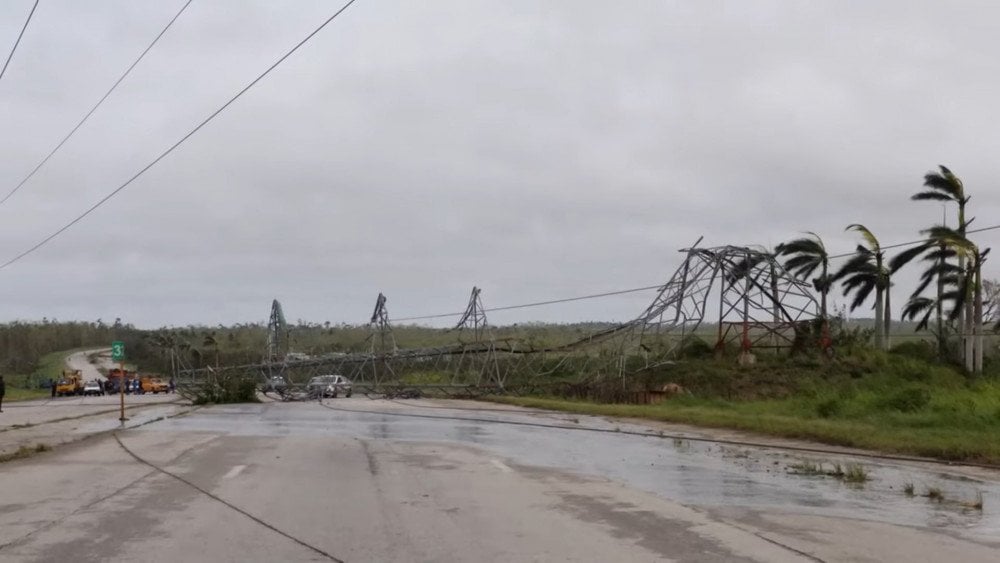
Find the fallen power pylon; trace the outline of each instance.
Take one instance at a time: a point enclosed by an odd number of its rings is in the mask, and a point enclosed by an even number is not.
[[[380,293],[368,325],[367,352],[300,358],[288,353],[288,333],[279,301],[273,302],[263,363],[220,367],[213,375],[257,378],[266,383],[277,376],[286,380],[291,388],[303,385],[315,375],[341,374],[353,379],[357,392],[380,392],[418,386],[423,376],[449,374],[448,383],[424,384],[426,388],[447,389],[449,393],[516,392],[510,381],[516,374],[518,385],[538,386],[555,375],[594,381],[619,376],[625,385],[630,375],[669,364],[684,343],[696,335],[704,339],[709,328],[715,351],[739,350],[740,361],[752,361],[754,350],[777,350],[794,346],[820,312],[812,285],[789,274],[773,254],[760,247],[735,246],[699,247],[700,241],[681,251],[685,258],[644,311],[628,322],[615,324],[567,343],[539,346],[509,338],[499,345],[488,322],[480,288],[473,287],[465,312],[453,329],[457,342],[448,346],[400,350],[392,330],[384,294]],[[181,370],[177,376],[182,385],[205,380],[211,370]]]

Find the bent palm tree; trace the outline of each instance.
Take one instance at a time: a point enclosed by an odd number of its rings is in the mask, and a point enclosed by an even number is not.
[[[941,226],[936,226],[922,232],[928,238],[925,242],[900,254],[892,260],[892,270],[896,270],[921,254],[930,265],[921,276],[921,282],[904,309],[904,318],[915,318],[922,315],[917,330],[926,328],[932,311],[937,311],[939,328],[939,346],[944,346],[941,316],[945,302],[950,305],[948,317],[949,321],[957,321],[963,334],[962,358],[968,372],[979,372],[982,368],[982,281],[981,268],[990,249],[981,250],[959,230]],[[938,292],[936,300],[920,296],[921,292],[934,280],[938,281]],[[960,266],[950,263],[949,259],[957,256]]]
[[[965,213],[966,205],[971,198],[964,193],[964,186],[961,180],[945,166],[939,165],[940,172],[928,172],[924,177],[924,186],[931,189],[912,195],[910,200],[919,201],[932,201],[953,202],[958,205],[958,223],[957,232],[964,235],[968,225],[971,221],[966,222]]]
[[[821,345],[825,350],[830,347],[827,307],[827,295],[832,284],[833,278],[829,273],[829,255],[821,238],[813,232],[807,232],[809,236],[778,245],[775,255],[788,257],[783,265],[787,271],[799,279],[808,279],[818,271],[819,275],[811,280],[815,289],[821,294],[820,315],[822,330],[822,340]]]
[[[965,192],[963,182],[950,169],[943,165],[939,165],[939,172],[929,172],[924,175],[924,187],[930,189],[914,194],[911,199],[917,201],[938,201],[946,203],[955,202],[958,208],[958,216],[957,233],[964,237],[968,226],[971,220],[966,220],[966,206],[970,198]],[[937,292],[935,310],[937,318],[937,327],[939,334],[939,351],[943,356],[945,343],[943,339],[944,329],[942,305],[944,301],[945,285],[942,281],[943,276],[938,275]],[[965,255],[958,253],[958,285],[965,285],[962,280],[965,270]],[[940,253],[938,267],[941,272],[947,270],[947,261],[944,255],[947,251],[946,246],[939,246]],[[964,333],[962,339],[962,356],[970,355],[972,343]],[[959,326],[964,330],[966,323],[966,316],[971,316],[972,312],[960,309],[957,316]]]
[[[877,238],[864,225],[852,224],[845,229],[860,233],[867,246],[859,244],[853,257],[834,275],[833,279],[843,279],[843,293],[845,297],[854,292],[854,297],[850,306],[851,311],[862,305],[874,290],[875,293],[875,338],[876,348],[887,349],[891,324],[891,304],[890,300],[891,272],[885,264],[884,253]]]

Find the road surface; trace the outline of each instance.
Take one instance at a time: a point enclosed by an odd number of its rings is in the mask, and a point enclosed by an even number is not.
[[[836,455],[831,460],[864,463],[871,479],[859,487],[832,478],[791,474],[800,457],[786,452],[630,435],[629,430],[647,430],[624,422],[464,403],[420,401],[394,402],[352,398],[317,402],[216,406],[115,433],[107,433],[23,460],[0,464],[0,561],[768,561],[996,561],[1000,552],[1000,483],[989,472],[975,478],[954,469],[925,464],[898,464]],[[948,501],[939,503],[919,496],[924,487],[941,487]],[[958,502],[983,493],[984,510],[964,508]],[[914,482],[918,496],[905,495],[903,482]]]
[[[99,380],[104,380],[107,378],[100,372],[99,368],[108,369],[114,367],[114,363],[110,360],[110,348],[101,348],[97,349],[76,352],[68,356],[65,362],[69,370],[81,370],[84,381]],[[97,354],[97,365],[90,363],[89,356]]]

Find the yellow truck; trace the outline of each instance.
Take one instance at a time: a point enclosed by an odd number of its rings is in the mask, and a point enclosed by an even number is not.
[[[81,370],[64,370],[61,378],[56,385],[56,395],[61,396],[80,395],[83,393],[84,383]]]
[[[169,391],[169,385],[158,377],[148,376],[140,376],[140,384],[142,393],[161,393],[159,392],[168,393]]]

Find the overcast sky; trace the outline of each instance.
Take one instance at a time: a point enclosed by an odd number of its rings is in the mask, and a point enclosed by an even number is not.
[[[964,179],[978,227],[998,224],[1000,40],[995,28],[1000,9],[991,2],[835,2],[591,1],[360,0],[212,123],[114,199],[40,251],[0,272],[1,319],[124,320],[141,326],[266,321],[271,299],[280,299],[290,320],[365,322],[379,291],[385,292],[392,318],[462,310],[472,285],[479,285],[489,307],[657,284],[679,267],[678,249],[704,235],[706,244],[776,244],[810,230],[820,233],[833,253],[850,251],[855,243],[844,226],[864,222],[887,244],[909,240],[942,216],[941,204],[908,201],[928,170],[945,163]],[[195,0],[152,51],[71,141],[0,210],[0,261],[5,261],[48,235],[116,187],[202,120],[336,10],[338,1]],[[42,1],[0,86],[0,197],[10,190],[89,109],[182,5],[183,1]],[[491,322],[621,320],[641,312],[652,292],[493,315]],[[5,58],[33,0],[0,2],[0,50]],[[897,281],[895,303],[902,304],[915,276],[910,272]],[[998,230],[978,237],[982,246],[994,245]],[[995,260],[985,275],[998,277]]]

